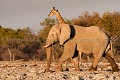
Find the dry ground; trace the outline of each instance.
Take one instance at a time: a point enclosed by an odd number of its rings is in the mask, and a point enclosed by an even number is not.
[[[69,63],[67,67],[69,68],[69,71],[59,72],[46,72],[44,73],[45,68],[46,66],[46,62],[30,61],[26,62],[22,61],[0,61],[0,80],[120,80],[120,71],[115,73],[112,73],[111,68],[109,63],[104,63],[100,62],[98,65],[98,67],[97,71],[93,72],[88,72],[87,70],[90,68],[91,64],[92,63],[83,63],[80,67],[80,71],[76,72],[72,70],[74,70],[74,67],[72,63]],[[55,70],[56,63],[52,63],[51,70]],[[120,69],[120,63],[117,63],[119,66]],[[64,68],[64,65],[63,66]]]

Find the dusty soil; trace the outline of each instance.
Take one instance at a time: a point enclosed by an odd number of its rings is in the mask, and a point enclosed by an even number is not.
[[[69,63],[67,67],[69,68],[69,71],[57,72],[44,72],[46,65],[46,63],[45,62],[31,61],[27,62],[21,61],[0,61],[0,80],[120,80],[120,71],[118,72],[112,73],[111,68],[109,63],[101,63],[101,61],[98,65],[98,67],[97,71],[93,72],[86,71],[90,68],[91,64],[92,63],[83,63],[80,67],[80,71],[74,71],[74,67],[72,63]],[[52,63],[51,70],[55,70],[56,63]],[[116,63],[119,65],[119,70],[120,68],[120,63]],[[64,68],[64,65],[63,66]]]

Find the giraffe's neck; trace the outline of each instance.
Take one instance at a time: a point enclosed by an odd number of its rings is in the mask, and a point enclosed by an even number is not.
[[[56,15],[58,19],[59,23],[66,23],[63,19],[61,15],[59,15],[61,14],[57,12]]]

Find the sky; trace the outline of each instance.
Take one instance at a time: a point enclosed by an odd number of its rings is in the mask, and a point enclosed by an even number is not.
[[[116,11],[120,12],[120,0],[0,0],[0,25],[6,28],[18,29],[19,28],[21,29],[26,27],[30,27],[31,30],[36,33],[41,29],[44,28],[39,24],[46,18],[48,18],[48,15],[52,8],[55,7],[59,10],[59,11],[63,17],[69,19],[76,18],[84,12],[87,11],[91,13],[94,11],[99,13],[102,14],[107,11],[112,12]],[[54,17],[53,17],[51,18],[56,18]]]

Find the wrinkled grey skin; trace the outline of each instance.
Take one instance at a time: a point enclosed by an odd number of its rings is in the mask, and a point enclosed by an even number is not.
[[[50,61],[51,55],[51,47],[55,42],[59,41],[60,45],[63,45],[64,47],[64,51],[60,59],[59,60],[57,70],[62,70],[62,66],[63,62],[67,60],[69,58],[70,58],[74,61],[71,61],[74,63],[75,71],[78,71],[79,69],[78,54],[81,54],[82,52],[88,54],[93,53],[94,59],[94,60],[90,69],[88,70],[93,71],[95,71],[97,69],[97,65],[100,58],[104,55],[109,62],[110,62],[113,72],[115,72],[119,70],[117,65],[112,57],[112,55],[107,53],[108,51],[109,53],[108,45],[110,48],[110,41],[109,37],[103,30],[98,27],[95,26],[85,27],[75,25],[61,24],[56,24],[58,25],[54,25],[51,29],[48,35],[47,42],[46,40],[46,45],[43,47],[46,47],[47,59],[47,66],[46,71],[50,71],[49,68],[50,68],[50,64],[51,60]]]

